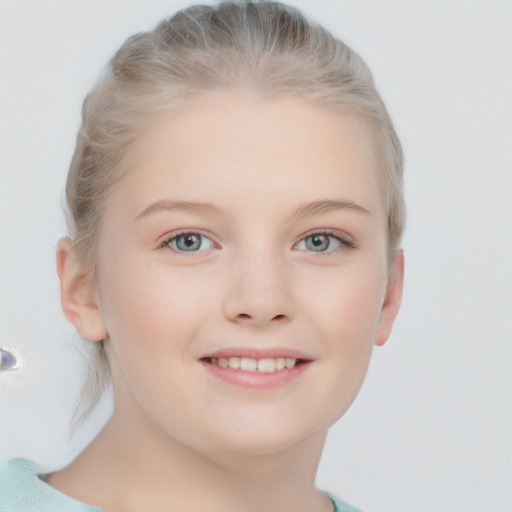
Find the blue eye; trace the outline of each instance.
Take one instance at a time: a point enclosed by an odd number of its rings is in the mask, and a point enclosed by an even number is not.
[[[305,251],[310,251],[318,253],[330,253],[336,251],[344,246],[353,246],[350,242],[333,235],[326,233],[313,233],[302,239],[295,247],[295,249]]]
[[[163,244],[177,251],[184,252],[194,252],[211,249],[215,247],[214,243],[208,238],[202,234],[190,232],[182,233],[175,236]]]
[[[305,245],[307,249],[317,252],[324,252],[328,250],[331,244],[330,236],[326,235],[319,234],[315,234],[309,236],[305,238]]]

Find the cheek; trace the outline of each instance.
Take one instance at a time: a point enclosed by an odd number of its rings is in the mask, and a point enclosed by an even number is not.
[[[323,289],[321,300],[315,301],[311,304],[321,319],[321,324],[330,331],[330,336],[348,344],[353,343],[357,345],[369,339],[373,342],[372,336],[375,331],[380,315],[385,289],[385,272],[374,266],[361,266],[361,271],[355,266],[341,270],[335,275],[331,275]]]
[[[356,265],[342,270],[324,287],[323,300],[309,305],[316,313],[315,323],[319,337],[323,340],[324,364],[322,371],[330,374],[331,398],[335,410],[346,410],[357,394],[365,377],[371,357],[385,289],[386,275],[383,265]]]
[[[324,341],[323,348],[324,352],[318,372],[326,377],[326,388],[324,394],[329,413],[326,424],[329,426],[336,422],[349,408],[357,396],[363,384],[369,365],[373,349],[380,310],[380,288],[372,279],[365,282],[359,281],[351,286],[345,280],[345,286],[332,291],[320,318],[319,332]]]
[[[186,272],[172,273],[168,270],[133,259],[132,261],[123,261],[104,269],[99,281],[101,285],[102,308],[109,337],[107,348],[113,375],[118,391],[116,399],[122,402],[126,396],[133,394],[144,408],[156,407],[151,416],[165,409],[154,395],[154,390],[162,387],[163,383],[187,379],[186,369],[192,361],[195,337],[204,322],[204,316],[208,311],[208,303],[205,290],[209,291],[212,287],[202,287],[190,279]],[[169,385],[171,389],[177,386]]]
[[[101,306],[110,339],[115,343],[122,340],[123,350],[128,346],[146,350],[170,350],[171,345],[174,351],[192,337],[201,324],[202,314],[212,302],[207,292],[212,289],[187,272],[171,272],[164,267],[149,264],[141,259],[134,258],[123,261],[119,259],[118,264],[103,268],[99,277]]]

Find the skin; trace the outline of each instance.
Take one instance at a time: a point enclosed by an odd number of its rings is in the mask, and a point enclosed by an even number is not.
[[[95,275],[77,263],[70,239],[61,239],[57,257],[64,313],[80,334],[93,342],[104,339],[116,386],[114,415],[94,442],[68,467],[52,476],[48,483],[65,493],[108,512],[151,510],[155,512],[330,511],[333,506],[313,482],[328,428],[346,412],[362,385],[374,346],[386,342],[400,305],[403,281],[403,253],[388,262],[386,214],[375,175],[376,163],[369,129],[360,118],[330,111],[299,98],[285,97],[261,101],[247,94],[229,92],[197,98],[181,112],[162,116],[133,145],[130,168],[111,194],[101,224]],[[288,384],[268,389],[248,388],[225,382],[211,375],[200,360],[207,354],[234,347],[263,349],[274,348],[299,350],[313,362]],[[178,250],[176,234],[183,231],[203,234],[201,250],[187,252]],[[312,250],[310,234],[329,232],[330,247],[322,252]],[[207,203],[208,207],[188,204]]]

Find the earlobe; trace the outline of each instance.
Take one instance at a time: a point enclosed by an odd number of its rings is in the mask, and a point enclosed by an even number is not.
[[[100,310],[96,285],[94,278],[90,270],[85,269],[79,264],[73,251],[73,242],[69,237],[60,239],[57,250],[57,271],[60,282],[61,304],[64,315],[82,337],[91,341],[100,341],[106,338],[107,334],[105,325]]]
[[[404,275],[404,255],[401,249],[397,254],[394,261],[387,288],[376,333],[375,341],[375,345],[382,347],[389,337],[396,317],[400,309],[403,291]]]

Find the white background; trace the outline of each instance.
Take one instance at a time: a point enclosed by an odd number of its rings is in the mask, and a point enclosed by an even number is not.
[[[353,408],[332,430],[318,476],[319,487],[330,489],[367,512],[503,512],[512,510],[511,322],[512,300],[512,2],[495,0],[397,1],[292,0],[358,51],[371,67],[403,143],[407,160],[408,227],[404,241],[407,266],[404,304],[389,344],[376,350],[366,383]],[[69,440],[69,422],[82,378],[80,343],[60,313],[54,258],[56,242],[65,231],[60,199],[80,117],[81,101],[98,76],[99,70],[129,34],[150,29],[162,18],[189,1],[2,0],[0,12],[0,345],[14,347],[21,353],[24,365],[20,372],[0,373],[0,460],[21,456],[37,460],[49,469],[68,463],[99,429],[110,409],[106,399],[90,421]]]

